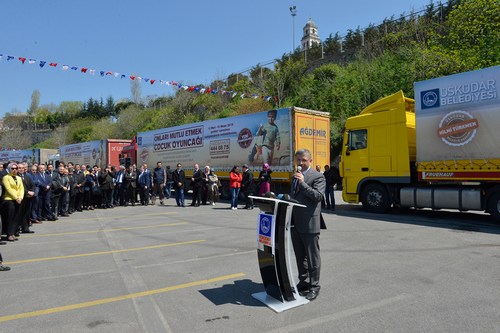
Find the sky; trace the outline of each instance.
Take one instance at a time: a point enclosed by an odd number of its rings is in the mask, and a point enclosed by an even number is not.
[[[316,23],[321,40],[337,32],[342,36],[350,29],[380,23],[386,18],[424,9],[431,0],[353,0],[347,1],[325,0],[259,0],[249,1],[227,0],[206,1],[136,0],[43,0],[2,1],[0,9],[0,55],[0,118],[7,112],[24,112],[29,108],[33,91],[40,91],[40,105],[57,104],[63,101],[86,101],[90,98],[98,99],[112,96],[115,101],[131,97],[130,75],[157,80],[153,83],[141,81],[142,97],[170,95],[175,92],[173,87],[160,84],[160,80],[180,82],[188,85],[207,84],[217,79],[223,79],[232,73],[238,73],[258,64],[264,64],[293,50],[293,31],[295,30],[295,45],[299,47],[303,28],[310,17]],[[81,68],[96,69],[95,75],[81,73]],[[293,21],[289,6],[296,6],[297,12]],[[62,70],[63,65],[78,67],[78,70]],[[121,75],[100,75],[100,71],[116,73]],[[39,66],[39,61],[47,61],[44,67]],[[58,63],[57,67],[49,67],[50,62]],[[27,59],[23,65],[19,57]],[[37,60],[32,64],[28,63],[29,59]],[[9,55],[15,57],[7,61]]]

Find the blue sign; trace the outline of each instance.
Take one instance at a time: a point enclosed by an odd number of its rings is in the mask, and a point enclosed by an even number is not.
[[[261,213],[259,216],[258,235],[258,242],[268,246],[272,246],[272,242],[273,222],[273,215]]]

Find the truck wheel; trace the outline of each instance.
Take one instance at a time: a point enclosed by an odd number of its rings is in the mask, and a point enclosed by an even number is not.
[[[490,215],[497,221],[500,221],[500,192],[496,192],[489,198],[488,203],[487,210]]]
[[[381,184],[374,183],[366,186],[363,190],[361,194],[361,201],[364,209],[370,212],[377,213],[385,213],[389,208],[391,203],[389,199],[389,195],[387,189]]]

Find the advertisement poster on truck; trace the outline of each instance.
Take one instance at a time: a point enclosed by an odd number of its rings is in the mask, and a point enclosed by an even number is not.
[[[138,133],[137,142],[138,146],[137,163],[147,163],[153,166],[160,160],[165,165],[175,166],[178,162],[183,164],[184,168],[189,169],[196,163],[202,167],[206,165],[217,165],[217,171],[228,171],[235,165],[240,166],[245,163],[249,165],[253,172],[261,169],[263,162],[273,166],[273,171],[292,171],[293,163],[290,158],[291,154],[291,110],[287,108],[214,120],[145,132]]]
[[[417,147],[417,161],[464,160],[497,158],[500,150],[500,113],[498,107],[500,95],[499,89],[500,81],[500,66],[494,67],[415,83],[415,100]]]
[[[305,113],[296,112],[295,115],[295,127],[296,149],[300,149],[306,147],[311,147],[313,165],[320,165],[322,169],[324,165],[330,165],[330,156],[329,152],[330,146],[330,128],[329,119],[327,118]]]
[[[86,142],[82,143],[72,144],[60,147],[60,159],[66,163],[71,162],[74,164],[83,164],[92,166],[96,165],[100,166],[104,158],[105,140],[96,140],[94,141]]]

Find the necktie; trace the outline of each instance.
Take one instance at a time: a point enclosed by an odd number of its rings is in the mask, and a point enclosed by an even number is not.
[[[294,194],[296,194],[297,193],[299,188],[298,183],[299,185],[298,179],[294,178],[293,185],[294,190]]]

